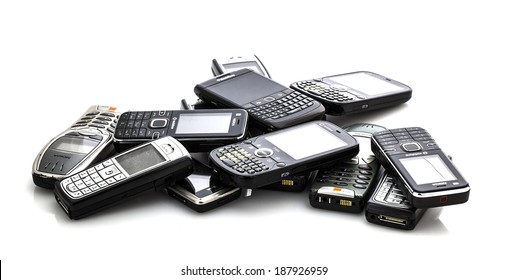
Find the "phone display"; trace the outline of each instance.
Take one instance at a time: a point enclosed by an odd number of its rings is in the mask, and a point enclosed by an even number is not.
[[[380,162],[376,159],[371,150],[371,137],[373,133],[380,131],[386,130],[386,128],[381,126],[365,123],[360,123],[342,127],[359,142],[359,152],[357,156],[338,163],[332,167],[320,170],[313,184],[309,193],[309,197],[310,203],[313,207],[337,211],[352,212],[357,213],[361,212],[375,185],[381,168]]]
[[[359,150],[357,140],[342,129],[332,123],[324,121],[313,121],[282,130],[269,133],[243,141],[243,142],[215,149],[210,154],[210,161],[214,172],[216,172],[219,180],[227,184],[243,188],[256,188],[275,183],[291,175],[316,170],[322,167],[328,166],[357,154]]]
[[[206,212],[228,203],[240,197],[242,193],[242,189],[234,187],[225,186],[213,179],[211,169],[198,161],[193,160],[194,172],[186,178],[177,182],[176,184],[167,186],[166,189],[169,195],[175,198],[193,210],[199,212]]]
[[[195,86],[194,91],[198,97],[202,100],[213,104],[219,108],[241,108],[247,110],[252,122],[265,132],[281,129],[302,123],[314,120],[320,120],[324,117],[325,109],[321,104],[312,98],[306,96],[275,82],[268,78],[248,69],[243,69],[233,72],[224,74],[202,83]]]
[[[263,64],[260,60],[255,54],[251,56],[236,56],[212,60],[212,65],[211,69],[214,76],[218,76],[227,73],[233,72],[237,70],[244,69],[249,69],[261,75],[271,78],[267,70]]]
[[[436,142],[427,131],[419,127],[408,127],[378,132],[372,138],[372,150],[386,168],[394,177],[410,203],[417,208],[427,208],[464,203],[468,201],[470,189],[469,185],[453,164],[438,146]]]
[[[57,201],[71,219],[79,219],[119,203],[123,201],[140,195],[148,191],[157,190],[167,185],[171,185],[192,173],[192,161],[188,152],[177,140],[168,136],[133,148],[93,166],[78,174],[65,178],[56,184],[54,192]]]
[[[116,108],[108,106],[90,106],[78,120],[67,129],[47,143],[34,160],[32,171],[33,182],[40,187],[52,189],[57,181],[67,176],[81,172],[87,168],[92,164],[112,154],[115,151],[112,144],[114,132],[120,113],[116,112]]]
[[[144,111],[137,111],[125,112],[119,117],[118,124],[115,130],[114,139],[115,148],[120,151],[151,140],[167,136],[171,136],[175,138],[185,146],[189,151],[194,152],[210,151],[214,148],[239,141],[245,138],[247,130],[248,113],[242,109],[215,109],[211,110]]]
[[[368,71],[354,72],[336,75],[310,80],[299,81],[292,84],[291,88],[301,92],[321,102],[326,107],[326,113],[333,115],[340,115],[367,111],[397,105],[408,101],[412,95],[412,89],[406,85],[387,77]]]
[[[409,230],[414,229],[417,224],[427,210],[426,208],[416,208],[411,205],[395,182],[395,180],[389,174],[385,174],[379,182],[373,194],[366,204],[365,212],[365,216],[368,222],[394,228]]]

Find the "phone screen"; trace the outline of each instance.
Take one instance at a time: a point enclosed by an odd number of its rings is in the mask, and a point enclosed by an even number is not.
[[[83,154],[87,154],[93,150],[100,142],[90,139],[87,137],[75,137],[63,136],[52,144],[50,148],[59,150],[64,151]]]
[[[116,157],[116,160],[123,169],[130,175],[134,174],[149,168],[165,161],[165,158],[153,147],[154,146],[150,144],[132,151],[122,155]]]
[[[438,155],[427,155],[429,156],[424,156],[400,159],[400,161],[410,174],[416,183],[420,185],[438,182],[456,180],[456,177],[454,175]]]
[[[196,194],[210,187],[210,176],[208,175],[203,175],[193,174],[187,177],[188,179],[192,184],[194,190],[194,194]]]
[[[233,113],[198,113],[200,114],[193,113],[185,113],[180,115],[177,126],[175,132],[177,134],[211,134],[228,133],[230,126],[230,121]]]
[[[268,141],[283,151],[296,160],[302,159],[310,156],[315,155],[348,145],[345,142],[324,128],[316,124],[312,124],[293,129],[292,129],[266,137],[267,142]],[[308,137],[310,135],[313,137]]]
[[[356,90],[368,95],[377,95],[404,90],[404,88],[374,76],[361,72],[336,76],[325,78],[331,81],[342,85]]]
[[[235,77],[216,84],[209,87],[209,89],[224,98],[235,104],[242,105],[263,98],[284,90],[287,88],[271,80],[254,72],[250,72],[250,73]]]

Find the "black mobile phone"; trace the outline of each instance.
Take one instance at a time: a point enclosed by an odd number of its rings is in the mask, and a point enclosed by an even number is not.
[[[367,111],[400,104],[408,101],[412,95],[412,91],[410,87],[393,79],[368,71],[359,71],[309,80],[305,80],[292,83],[290,87],[319,101],[325,106],[327,114],[334,115],[339,115]]]
[[[314,180],[317,174],[318,170],[313,171],[299,174],[290,175],[277,182],[261,187],[261,189],[270,190],[290,192],[301,192],[305,190]],[[197,162],[194,167],[202,165],[206,167],[209,172],[211,172],[211,169],[209,159],[209,153],[191,153],[194,162]],[[205,173],[202,170],[201,173]],[[196,171],[193,172],[196,173]]]
[[[211,168],[203,164],[196,160],[193,160],[194,172],[186,178],[177,182],[176,184],[167,186],[166,189],[169,195],[180,201],[190,208],[198,212],[205,212],[211,210],[228,203],[240,197],[242,193],[242,189],[223,185],[212,178]]]
[[[242,140],[246,138],[248,114],[244,109],[214,109],[210,110],[140,111],[125,112],[119,117],[118,124],[115,130],[114,137],[114,143],[115,147],[118,151],[122,151],[133,146],[162,137],[171,136],[175,138],[191,152],[208,152],[215,148]]]
[[[359,123],[343,127],[349,134],[356,138],[359,143],[359,155],[341,162],[329,168],[320,170],[309,192],[309,200],[311,205],[316,208],[331,210],[357,213],[361,212],[374,187],[377,182],[377,177],[380,172],[381,164],[375,157],[371,150],[371,138],[372,134],[378,131],[386,130],[386,128],[378,125],[366,123]]]
[[[411,205],[395,182],[391,175],[384,173],[373,194],[367,202],[365,209],[365,216],[368,222],[381,225],[400,229],[409,230],[413,230],[426,211],[426,208],[416,208]]]
[[[95,105],[88,108],[80,118],[67,129],[47,143],[35,158],[32,169],[32,175],[33,181],[37,186],[45,188],[52,189],[57,181],[61,179],[81,172],[86,169],[92,164],[109,156],[115,151],[112,144],[114,131],[118,117],[120,113],[116,112],[116,107]]]
[[[236,56],[214,59],[212,60],[212,64],[211,68],[214,76],[218,76],[223,74],[232,72],[237,70],[246,68],[254,71],[266,77],[271,78],[267,70],[264,65],[256,55],[250,56]]]
[[[393,175],[398,184],[410,203],[417,208],[423,208],[436,207],[464,203],[469,200],[470,186],[453,164],[438,146],[436,142],[427,131],[419,127],[406,127],[378,132],[373,135],[371,144],[373,152],[389,173]]]
[[[135,147],[106,160],[80,173],[56,183],[54,191],[57,201],[71,219],[79,219],[126,200],[140,195],[151,190],[158,190],[179,180],[191,174],[193,169],[191,157],[188,152],[177,140],[168,136]]]
[[[278,182],[288,176],[314,170],[331,165],[339,161],[356,155],[359,150],[357,140],[335,124],[325,121],[313,121],[245,140],[239,143],[215,149],[210,154],[210,163],[219,181],[227,185],[231,185],[243,188],[257,188]]]
[[[199,84],[195,86],[194,91],[199,98],[205,101],[213,104],[220,108],[241,108],[246,109],[253,123],[267,132],[288,127],[313,120],[321,120],[325,113],[324,107],[317,101],[282,85],[249,69],[242,69],[234,72],[224,74]]]

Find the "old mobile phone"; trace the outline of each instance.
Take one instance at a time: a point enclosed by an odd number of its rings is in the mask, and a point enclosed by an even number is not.
[[[229,73],[237,70],[246,68],[254,71],[266,77],[271,78],[267,70],[264,65],[256,55],[250,56],[235,56],[223,58],[215,59],[212,60],[212,65],[211,67],[213,75],[216,76],[221,75],[225,73]]]
[[[261,189],[270,190],[290,192],[301,192],[305,190],[314,180],[317,174],[318,170],[314,170],[316,171],[306,172],[299,174],[290,175],[277,182],[261,187]],[[209,164],[209,153],[193,153],[192,156],[193,160],[198,162],[199,164],[193,166],[202,165],[207,166],[210,172],[211,168]]]
[[[391,175],[384,173],[373,194],[367,202],[365,209],[365,216],[368,222],[395,228],[410,230],[414,229],[421,218],[426,211],[426,208],[416,208],[412,206],[395,182]]]
[[[275,183],[291,175],[310,171],[331,165],[339,161],[356,155],[359,150],[357,140],[339,127],[327,121],[313,121],[245,140],[239,143],[215,149],[210,154],[210,163],[219,181],[227,185],[253,189]]]
[[[90,106],[80,118],[67,129],[58,135],[46,144],[35,158],[32,169],[32,175],[33,181],[37,186],[52,189],[56,181],[68,176],[79,173],[86,169],[92,164],[107,157],[113,153],[114,149],[112,143],[114,131],[119,114],[113,106]]]
[[[126,200],[140,195],[148,191],[157,190],[174,183],[192,173],[192,160],[187,150],[174,138],[168,136],[135,147],[106,160],[80,173],[64,179],[56,183],[54,192],[57,201],[71,219],[79,219]]]
[[[193,160],[194,172],[189,176],[177,182],[176,184],[167,186],[166,189],[169,195],[180,201],[190,208],[198,212],[205,212],[211,210],[228,203],[240,197],[242,193],[242,189],[223,185],[212,178],[211,168],[203,164],[196,160]]]
[[[199,84],[195,86],[194,91],[198,97],[204,101],[209,102],[220,108],[242,108],[247,110],[253,124],[261,128],[266,132],[284,128],[309,121],[322,119],[325,113],[324,107],[317,101],[275,82],[268,78],[248,69],[242,69],[233,72],[224,74]]]
[[[248,114],[244,109],[213,109],[211,110],[184,110],[137,111],[125,112],[119,117],[118,124],[115,130],[114,139],[115,148],[120,151],[151,140],[167,136],[171,136],[175,138],[191,152],[208,152],[217,147],[240,141],[246,138]]]
[[[379,174],[381,166],[380,162],[376,159],[371,150],[371,137],[373,133],[380,131],[386,130],[386,128],[378,125],[366,123],[359,123],[343,127],[349,134],[356,138],[359,143],[359,155],[341,162],[329,168],[320,170],[310,190],[309,195],[310,204],[316,208],[339,211],[358,213],[362,211],[366,202],[374,187],[377,181],[377,175]]]
[[[408,101],[412,95],[412,91],[410,87],[390,78],[368,71],[354,72],[295,82],[290,87],[301,92],[319,101],[325,106],[327,114],[338,115],[367,111],[400,104]]]
[[[419,127],[408,127],[383,131],[375,133],[372,138],[372,151],[386,169],[395,179],[410,203],[417,208],[429,208],[464,203],[469,200],[470,186],[453,164],[438,146],[436,142],[427,131]]]

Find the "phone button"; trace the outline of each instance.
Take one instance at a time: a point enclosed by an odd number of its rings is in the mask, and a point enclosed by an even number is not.
[[[150,128],[163,128],[167,126],[168,120],[166,119],[153,119],[152,121],[151,119],[150,125],[149,123]]]
[[[287,165],[285,163],[281,162],[280,162],[275,165],[278,167],[284,167]]]
[[[353,187],[360,189],[365,189],[366,187],[366,186],[358,184],[354,184]]]
[[[83,196],[83,193],[80,191],[76,191],[78,192],[74,192],[70,194],[73,198],[74,196],[74,198]]]
[[[272,150],[268,148],[259,148],[261,149],[257,149],[254,153],[257,157],[264,158],[269,157],[274,154],[273,150]]]
[[[165,144],[159,147],[163,148],[162,149],[166,154],[170,154],[173,153],[174,149],[170,144]]]
[[[422,149],[420,145],[418,143],[412,142],[410,143],[405,143],[400,146],[407,152],[414,152],[418,151]]]
[[[119,173],[119,170],[115,167],[117,166],[112,165],[112,166],[107,167],[102,170],[99,171],[100,176],[104,179],[104,180],[113,176]]]

